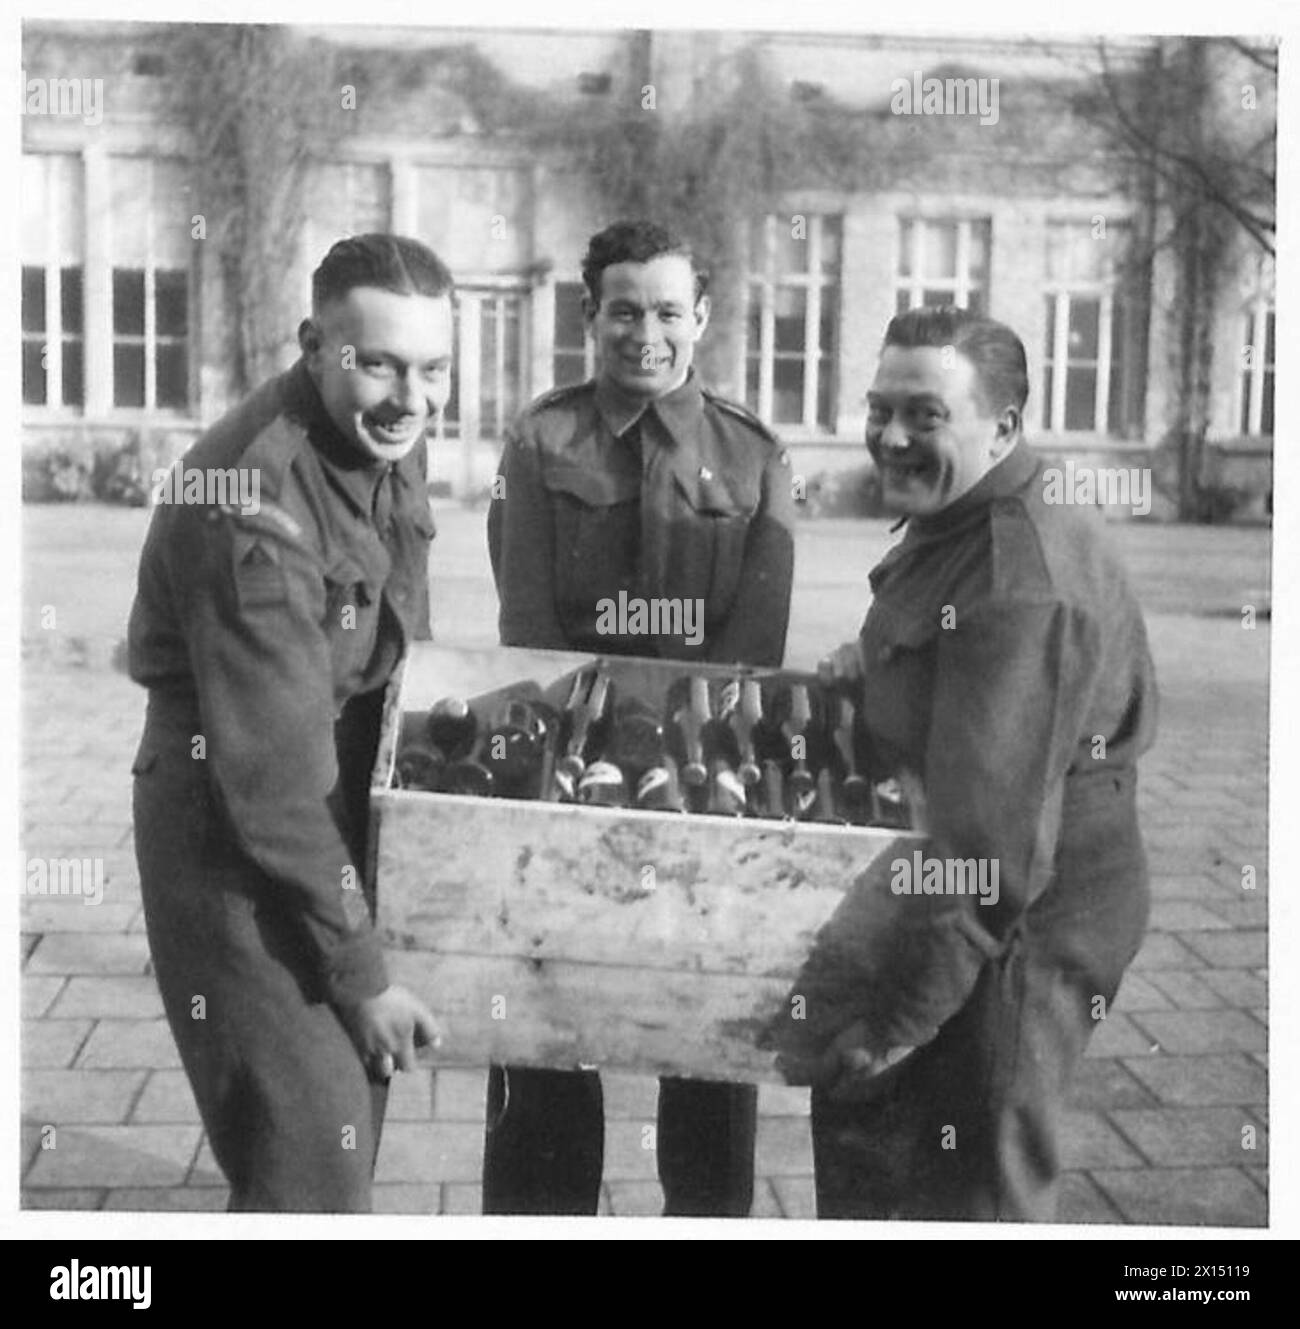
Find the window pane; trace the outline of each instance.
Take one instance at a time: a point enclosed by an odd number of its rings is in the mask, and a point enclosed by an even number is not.
[[[147,260],[149,232],[151,173],[149,163],[145,158],[114,156],[110,158],[109,179],[110,183],[109,222],[111,229],[112,253],[116,266],[126,269],[142,266]]]
[[[803,423],[803,400],[804,366],[802,360],[791,359],[774,361],[773,423]]]
[[[115,334],[140,336],[144,335],[144,271],[136,269],[115,269],[113,275],[113,321]]]
[[[185,409],[188,404],[188,360],[187,349],[184,343],[169,343],[158,346],[156,364],[156,405],[161,408]]]
[[[1272,370],[1265,372],[1263,379],[1263,397],[1260,428],[1262,434],[1271,436],[1274,432],[1274,374]]]
[[[1095,361],[1098,357],[1100,302],[1096,300],[1075,297],[1070,300],[1068,334],[1068,355],[1071,362],[1080,360]]]
[[[924,223],[922,243],[922,275],[928,278],[956,278],[957,223]]]
[[[759,393],[760,371],[759,356],[750,354],[746,358],[745,404],[749,410],[757,413],[759,409]]]
[[[821,294],[820,324],[818,350],[824,354],[832,354],[836,346],[837,314],[837,291],[831,287],[824,287]]]
[[[61,330],[64,335],[73,334],[81,334],[83,330],[83,299],[82,270],[78,267],[66,267],[61,270],[61,305],[62,323]]]
[[[30,405],[45,405],[47,389],[43,355],[44,348],[41,342],[24,340],[22,348],[23,402]]]
[[[927,308],[934,308],[954,305],[955,301],[954,293],[950,290],[927,289],[923,292],[922,305]]]
[[[155,304],[156,332],[158,336],[186,336],[188,332],[188,275],[185,271],[159,270],[155,274]]]
[[[751,353],[757,353],[761,346],[761,320],[763,288],[756,284],[750,286],[747,308],[746,333],[746,350]]]
[[[1056,297],[1048,294],[1045,298],[1045,338],[1044,353],[1046,360],[1050,363],[1053,357],[1055,342],[1056,310]]]
[[[814,221],[805,214],[791,214],[802,218],[801,222],[778,216],[776,226],[777,260],[777,274],[805,273],[808,269],[809,242],[807,238],[808,232]]]
[[[1264,362],[1267,367],[1275,364],[1274,351],[1275,325],[1275,312],[1269,311],[1265,318],[1265,333]]]
[[[1107,418],[1103,423],[1107,432],[1114,436],[1127,438],[1133,436],[1137,428],[1137,404],[1135,400],[1136,358],[1128,353],[1130,318],[1127,302],[1116,295],[1113,304],[1111,327],[1111,364]]]
[[[829,429],[833,428],[834,400],[834,363],[829,357],[823,356],[819,360],[818,396],[817,407],[817,424]]]
[[[801,289],[786,287],[777,289],[774,302],[775,306],[774,333],[775,349],[779,352],[802,352],[805,346],[806,292]]]
[[[1044,372],[1043,406],[1042,417],[1042,429],[1049,432],[1052,427],[1051,411],[1052,407],[1053,377],[1053,368],[1049,362]]]
[[[839,215],[830,215],[821,217],[821,268],[823,272],[834,273],[838,271],[840,259],[841,237],[841,219]]]
[[[965,307],[972,313],[980,317],[984,316],[984,294],[982,290],[975,289],[968,291]]]
[[[991,226],[989,221],[972,221],[969,225],[970,236],[968,277],[981,278],[987,273]]]
[[[65,340],[62,344],[62,394],[63,404],[69,406],[82,406],[84,402],[83,359],[83,343],[79,340]]]
[[[582,296],[585,288],[582,283],[560,282],[555,285],[555,307],[554,344],[556,349],[572,350],[583,346],[585,333],[582,306]]]
[[[45,272],[42,268],[24,266],[22,270],[22,331],[29,333],[43,333],[46,327],[45,310]]]
[[[896,304],[896,313],[901,314],[907,312],[910,307],[910,295],[908,291],[904,290],[900,290],[897,295]]]
[[[908,220],[900,219],[898,244],[899,248],[898,272],[901,277],[909,277],[913,276],[912,267],[912,243],[913,227],[918,223]]]
[[[121,407],[143,407],[145,398],[145,371],[144,348],[142,344],[117,344],[114,348],[114,405]]]
[[[1093,368],[1071,367],[1067,373],[1066,382],[1065,429],[1089,431],[1095,429],[1095,404],[1097,371]]]
[[[1239,426],[1239,432],[1243,435],[1249,434],[1250,391],[1251,375],[1247,371],[1241,377],[1241,404]]]

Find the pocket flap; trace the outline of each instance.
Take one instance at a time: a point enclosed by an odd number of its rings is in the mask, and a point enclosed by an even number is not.
[[[543,483],[549,492],[566,494],[591,507],[608,507],[632,501],[639,496],[641,484],[639,475],[629,472],[592,471],[566,462],[549,462],[543,470]]]

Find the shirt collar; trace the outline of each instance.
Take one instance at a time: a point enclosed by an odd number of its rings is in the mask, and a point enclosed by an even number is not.
[[[398,469],[359,452],[341,433],[328,414],[316,385],[307,369],[304,359],[300,358],[284,376],[286,409],[306,430],[310,442],[331,485],[343,495],[357,511],[367,516],[372,512],[377,485],[391,469]]]
[[[692,367],[683,383],[664,396],[653,399],[637,398],[624,392],[604,376],[597,379],[595,398],[600,417],[615,437],[620,437],[651,408],[672,442],[680,445],[687,443],[695,437],[704,406],[703,397],[698,379]]]

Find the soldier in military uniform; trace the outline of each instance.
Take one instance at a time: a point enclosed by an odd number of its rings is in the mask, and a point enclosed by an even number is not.
[[[617,223],[592,238],[583,266],[587,322],[595,340],[599,366],[596,381],[546,394],[525,411],[506,441],[488,527],[491,561],[500,599],[499,636],[506,645],[776,666],[783,657],[793,566],[793,501],[788,463],[776,440],[756,417],[702,389],[691,363],[708,318],[707,278],[684,243],[662,227],[643,222]],[[493,1067],[490,1073],[484,1179],[485,1212],[595,1213],[603,1159],[603,1101],[598,1075],[590,1072]],[[660,1081],[658,1161],[668,1214],[744,1215],[752,1200],[755,1087],[667,1078]],[[597,631],[601,600],[619,601],[619,595],[702,601],[704,639],[607,635]]]
[[[214,425],[181,460],[189,473],[250,473],[259,502],[242,507],[212,502],[158,507],[144,547],[129,631],[129,674],[150,691],[146,725],[133,768],[135,838],[151,953],[169,1021],[235,1210],[367,1211],[387,1081],[395,1069],[414,1069],[415,1044],[436,1039],[433,1017],[418,997],[389,983],[372,921],[366,852],[368,785],[377,747],[383,689],[408,642],[429,636],[427,562],[432,530],[425,479],[425,429],[448,396],[452,345],[451,276],[439,259],[416,240],[366,234],[335,244],[313,276],[313,312],[299,330],[302,358]]]
[[[1059,1167],[1058,1123],[1068,1080],[1143,938],[1149,908],[1146,864],[1136,811],[1136,760],[1153,742],[1157,694],[1141,611],[1092,511],[1051,503],[1041,464],[1022,437],[1028,385],[1023,345],[1009,328],[956,309],[911,311],[892,320],[868,402],[867,444],[880,472],[884,500],[907,520],[906,534],[870,575],[874,596],[859,640],[840,647],[822,666],[860,700],[873,742],[889,766],[920,778],[930,859],[998,865],[997,896],[880,894],[875,910],[893,909],[894,927],[864,940],[857,1011],[823,1058],[812,1115],[818,1210],[821,1217],[1046,1220],[1054,1217]]]

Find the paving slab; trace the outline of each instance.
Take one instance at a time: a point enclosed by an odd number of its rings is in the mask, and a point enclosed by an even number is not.
[[[1227,1009],[1219,1010],[1156,1012],[1143,1012],[1131,1018],[1164,1051],[1176,1054],[1262,1050],[1266,1045],[1267,1033],[1257,1020],[1244,1011]]]
[[[148,1073],[140,1070],[62,1070],[30,1070],[23,1076],[22,1107],[24,1119],[41,1123],[70,1124],[83,1123],[121,1124],[125,1122]]]
[[[1110,1114],[1111,1121],[1149,1161],[1162,1168],[1200,1164],[1262,1165],[1267,1157],[1267,1134],[1244,1109],[1225,1106],[1198,1106],[1194,1107],[1163,1107],[1155,1109],[1117,1109]]]
[[[89,932],[59,932],[46,934],[29,959],[26,969],[33,973],[139,975],[144,973],[149,959],[147,940],[139,935]]]
[[[116,1188],[109,1191],[102,1207],[107,1210],[141,1212],[222,1212],[227,1211],[229,1192],[224,1186],[202,1188],[183,1186],[168,1187]]]
[[[155,1018],[164,1016],[163,1004],[155,979],[150,976],[132,976],[96,977],[73,975],[68,981],[48,1014],[60,1019],[82,1016],[116,1018]]]
[[[1256,1060],[1241,1053],[1221,1053],[1150,1058],[1135,1058],[1124,1063],[1129,1073],[1145,1086],[1158,1101],[1167,1105],[1188,1106],[1263,1103],[1267,1097],[1267,1072]],[[1115,1104],[1124,1107],[1145,1106],[1150,1104]]]
[[[166,1019],[99,1019],[76,1061],[79,1067],[168,1069],[181,1066],[180,1059]]]
[[[197,1127],[165,1125],[161,1126],[71,1126],[58,1130],[55,1148],[39,1150],[23,1181],[29,1187],[57,1187],[178,1186],[185,1180],[199,1142],[200,1132]]]
[[[1267,1198],[1241,1168],[1206,1167],[1190,1169],[1148,1169],[1093,1172],[1093,1179],[1129,1223],[1180,1226],[1229,1226],[1262,1227],[1267,1223]]]
[[[146,1124],[192,1124],[200,1122],[200,1114],[186,1075],[182,1070],[159,1070],[150,1072],[144,1088],[132,1111],[131,1121]]]
[[[60,1068],[69,1066],[92,1032],[93,1022],[85,1019],[55,1019],[23,1020],[20,1040],[23,1065],[38,1068]]]

